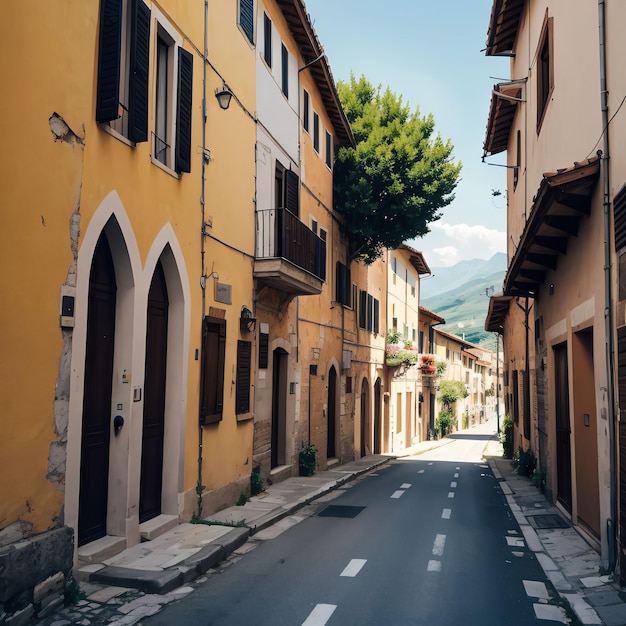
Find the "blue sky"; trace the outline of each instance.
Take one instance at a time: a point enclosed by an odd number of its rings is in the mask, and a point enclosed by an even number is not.
[[[481,160],[492,87],[496,82],[509,77],[509,59],[485,57],[484,50],[492,0],[387,0],[382,3],[371,0],[305,0],[307,9],[330,64],[336,81],[348,81],[352,71],[357,77],[364,75],[373,84],[391,88],[412,110],[419,108],[420,115],[433,114],[437,130],[444,140],[450,139],[454,146],[453,159],[462,162],[461,180],[456,190],[454,201],[444,209],[442,218],[431,224],[431,232],[424,237],[407,243],[423,252],[429,267],[450,266],[462,260],[477,258],[487,259],[497,252],[506,252],[506,168],[483,164]],[[487,159],[491,163],[505,163],[503,154]],[[501,195],[493,196],[492,190],[500,191]]]

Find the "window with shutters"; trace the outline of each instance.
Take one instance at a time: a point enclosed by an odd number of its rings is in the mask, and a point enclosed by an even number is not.
[[[155,125],[153,135],[153,161],[179,173],[190,171],[191,147],[191,110],[193,57],[181,47],[183,39],[155,7],[156,36],[155,55]]]
[[[309,133],[310,129],[310,95],[307,90],[303,90],[302,122],[305,132]]]
[[[226,323],[224,319],[206,316],[203,325],[202,352],[202,364],[200,402],[200,422],[205,425],[219,422],[222,418],[223,410],[224,372],[226,335]]]
[[[289,98],[289,55],[287,49],[285,45],[281,43],[281,87],[282,91],[286,98]]]
[[[254,0],[239,0],[238,24],[251,44],[254,44]]]
[[[552,93],[554,86],[553,55],[553,18],[549,18],[546,10],[544,21],[538,47],[537,54],[537,133],[539,133]]]
[[[252,343],[248,341],[243,341],[239,340],[237,344],[237,362],[236,385],[236,414],[241,415],[250,412],[251,365]]]
[[[326,150],[325,158],[325,162],[328,167],[332,169],[332,157],[333,147],[332,138],[331,134],[327,131],[325,131],[325,152]]]
[[[148,141],[148,85],[150,30],[150,10],[142,0],[100,0],[100,9],[96,106],[96,120],[108,126],[114,133],[134,143]]]
[[[341,304],[350,307],[351,305],[351,277],[350,268],[340,262],[337,262],[336,267],[336,301]]]
[[[317,112],[313,112],[313,146],[318,155],[320,151],[320,129],[319,116]]]
[[[299,189],[300,185],[299,176],[292,170],[288,170],[278,161],[276,161],[275,170],[275,208],[285,208],[295,215],[299,217]]]
[[[264,34],[263,57],[268,67],[272,68],[272,22],[267,13],[264,13]]]

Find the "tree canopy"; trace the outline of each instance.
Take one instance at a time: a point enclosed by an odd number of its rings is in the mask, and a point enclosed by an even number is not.
[[[439,135],[433,136],[435,123],[432,114],[420,118],[419,108],[413,112],[388,87],[383,93],[380,87],[375,87],[363,76],[358,80],[352,75],[349,83],[339,82],[337,86],[339,96],[356,140],[356,148],[341,147],[334,167],[334,205],[344,218],[344,229],[349,238],[352,258],[370,263],[382,254],[384,248],[396,248],[405,241],[422,236],[429,232],[429,223],[442,217],[440,210],[454,199],[453,192],[460,176],[461,164],[452,161],[453,147],[449,140],[444,142]]]

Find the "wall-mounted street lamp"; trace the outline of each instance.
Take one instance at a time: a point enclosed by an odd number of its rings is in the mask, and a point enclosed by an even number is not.
[[[229,108],[230,102],[233,95],[232,91],[228,87],[224,81],[221,90],[215,89],[215,96],[218,102],[221,109],[226,110]]]
[[[253,316],[252,312],[245,306],[243,306],[241,311],[240,324],[240,329],[243,331],[251,332],[255,329],[256,320]]]

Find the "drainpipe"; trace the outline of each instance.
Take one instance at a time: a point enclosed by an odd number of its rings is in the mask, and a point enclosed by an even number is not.
[[[201,233],[201,281],[201,325],[202,329],[201,340],[201,352],[203,351],[204,339],[204,322],[206,311],[206,289],[205,266],[205,177],[206,161],[205,157],[206,141],[207,102],[206,104],[207,82],[206,72],[208,56],[208,0],[204,1],[204,38],[203,61],[203,89],[202,112],[202,137],[201,194],[200,199],[202,224]],[[203,430],[201,416],[199,413],[198,418],[198,477],[196,489],[197,497],[197,517],[202,518],[202,495],[204,488],[202,480],[203,440]],[[201,353],[201,371],[204,363],[204,355]]]
[[[616,557],[617,551],[615,522],[617,518],[616,459],[615,440],[614,346],[612,310],[611,267],[610,214],[610,186],[608,165],[610,156],[608,126],[608,97],[606,73],[606,42],[605,19],[605,0],[598,0],[599,14],[599,31],[601,107],[603,135],[603,151],[598,151],[601,161],[601,166],[603,185],[604,245],[605,337],[607,377],[607,402],[608,406],[610,479],[610,516],[607,520],[607,539],[609,555],[609,570],[614,572],[616,565]]]

